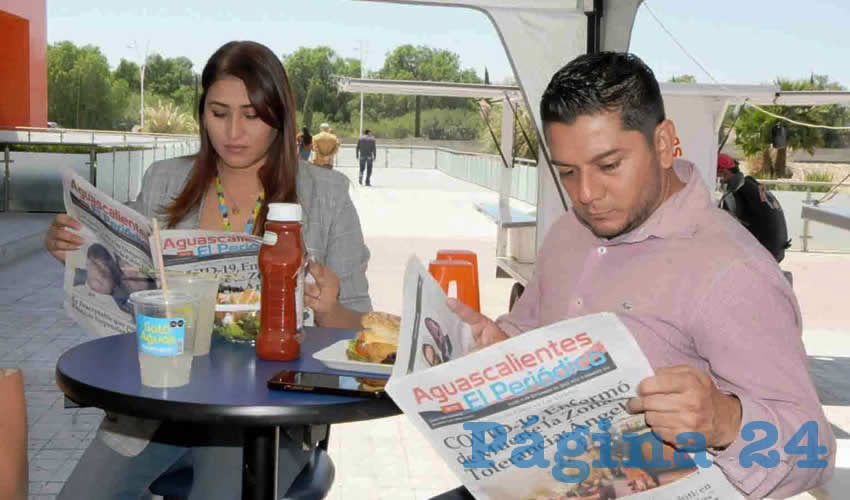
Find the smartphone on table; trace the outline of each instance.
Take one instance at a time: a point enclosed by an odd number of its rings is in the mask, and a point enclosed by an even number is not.
[[[382,398],[387,397],[383,385],[387,379],[348,376],[313,372],[283,370],[270,379],[267,384],[269,389],[274,390],[305,392],[367,398]]]

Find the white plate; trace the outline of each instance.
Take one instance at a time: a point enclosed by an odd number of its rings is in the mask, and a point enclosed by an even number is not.
[[[313,357],[329,368],[340,370],[389,375],[392,373],[393,365],[387,364],[365,362],[355,361],[348,359],[345,353],[348,347],[349,340],[341,340],[315,353]]]

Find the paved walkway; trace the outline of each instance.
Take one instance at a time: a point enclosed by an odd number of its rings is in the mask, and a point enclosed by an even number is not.
[[[55,361],[63,351],[89,338],[64,315],[61,293],[62,268],[42,250],[0,267],[0,367],[22,367],[26,381],[30,431],[30,499],[53,499],[93,436],[103,413],[95,409],[63,409],[63,400],[54,382]],[[424,260],[432,257],[438,248],[466,248],[477,252],[480,260],[483,311],[492,317],[506,311],[511,281],[495,279],[495,227],[471,206],[478,201],[495,201],[495,194],[433,171],[379,170],[374,172],[372,189],[355,186],[353,195],[372,254],[368,275],[375,308],[391,312],[399,312],[402,271],[407,257],[414,252]],[[820,394],[842,448],[836,478],[829,486],[833,499],[844,498],[850,489],[850,449],[844,446],[850,442],[850,325],[844,290],[850,281],[850,256],[822,255],[791,253],[782,266],[795,273],[795,285],[806,321],[805,341]],[[380,499],[426,499],[459,483],[405,416],[334,426],[330,450],[338,471],[330,497],[335,500]],[[10,219],[0,213],[0,245]],[[32,224],[30,228],[46,228],[47,220],[41,216],[40,225]],[[354,169],[342,170],[356,181]]]

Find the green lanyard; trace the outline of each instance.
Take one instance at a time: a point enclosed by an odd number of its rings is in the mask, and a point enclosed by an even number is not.
[[[220,178],[216,175],[216,191],[223,224],[225,231],[229,232],[233,231],[228,214],[228,210],[225,201],[223,187]],[[252,215],[248,218],[245,229],[246,233],[251,234],[252,232],[254,222],[257,218],[262,207],[264,199],[264,191],[261,189],[254,208]]]

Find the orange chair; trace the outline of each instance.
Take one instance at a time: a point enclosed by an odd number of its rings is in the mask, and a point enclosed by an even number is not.
[[[27,498],[28,482],[28,465],[27,452],[28,434],[25,396],[23,379],[20,370],[0,368],[0,417],[3,423],[0,427],[0,481],[0,498],[7,499],[22,500]]]
[[[477,287],[474,286],[475,276],[474,268],[472,264],[466,261],[458,260],[434,260],[429,263],[429,272],[440,285],[445,293],[449,294],[449,287],[452,282],[456,282],[457,292],[457,299],[469,307],[479,311],[479,295]]]
[[[436,260],[465,261],[473,265],[473,286],[475,290],[475,304],[469,306],[478,311],[480,311],[480,287],[478,267],[477,257],[476,253],[468,250],[450,249],[442,249],[437,252]]]

